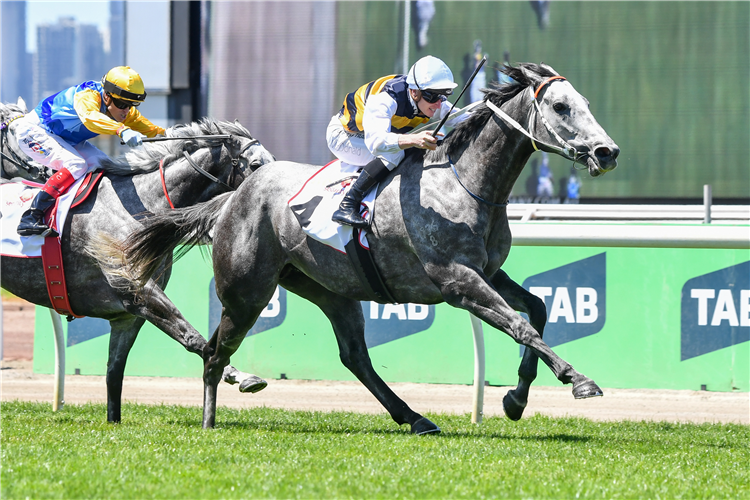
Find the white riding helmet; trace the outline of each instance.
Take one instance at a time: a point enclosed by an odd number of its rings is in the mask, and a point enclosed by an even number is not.
[[[422,90],[426,89],[437,90],[451,90],[458,86],[454,81],[452,73],[450,69],[442,60],[432,56],[425,56],[417,61],[411,68],[407,76],[407,82],[409,88]]]

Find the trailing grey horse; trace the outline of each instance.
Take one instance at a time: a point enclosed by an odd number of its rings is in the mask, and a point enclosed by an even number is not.
[[[501,268],[509,253],[512,241],[505,207],[515,181],[535,148],[559,154],[584,166],[593,178],[615,168],[619,149],[590,113],[587,100],[547,65],[523,64],[503,69],[515,82],[486,92],[484,102],[475,108],[472,116],[457,127],[435,151],[410,153],[379,187],[371,230],[367,235],[374,259],[391,294],[399,303],[448,304],[466,310],[526,347],[519,371],[519,384],[504,397],[504,410],[510,419],[521,419],[540,358],[563,384],[571,384],[575,399],[603,395],[598,385],[555,354],[541,338],[547,318],[544,302],[518,285]],[[218,296],[223,305],[220,323],[207,345],[205,358],[203,428],[215,426],[216,394],[221,372],[273,294],[277,283],[319,306],[332,323],[343,364],[371,391],[398,424],[409,423],[414,434],[438,432],[440,428],[414,411],[393,393],[373,369],[365,343],[363,314],[360,301],[369,300],[347,256],[306,236],[286,202],[319,167],[277,161],[255,172],[235,193],[222,195],[205,204],[152,217],[119,248],[134,274],[146,279],[178,243],[197,244],[213,226],[213,263]],[[515,311],[528,313],[529,323]]]
[[[118,158],[101,163],[106,173],[94,192],[82,204],[70,209],[61,238],[62,253],[70,304],[75,314],[107,319],[111,327],[107,373],[108,421],[120,422],[122,382],[127,357],[141,327],[147,319],[190,351],[202,356],[206,341],[186,320],[162,290],[168,282],[172,256],[166,253],[159,267],[166,270],[147,283],[145,292],[137,297],[118,288],[113,288],[89,252],[92,235],[103,233],[121,238],[139,227],[142,214],[169,211],[171,203],[177,208],[207,201],[220,194],[237,188],[251,171],[275,159],[240,123],[205,121],[168,129],[166,134],[180,139],[158,142],[148,142]],[[51,308],[41,258],[19,258],[2,256],[1,261],[1,287],[35,304]],[[231,383],[241,382],[240,391],[256,392],[267,385],[263,380],[228,367],[224,379]],[[194,139],[205,135],[223,135],[214,139]]]

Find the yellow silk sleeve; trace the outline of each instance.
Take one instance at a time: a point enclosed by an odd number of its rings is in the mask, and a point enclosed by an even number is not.
[[[153,137],[159,134],[163,135],[165,133],[165,129],[154,124],[142,115],[135,107],[131,107],[130,111],[122,124],[125,125],[148,137]]]
[[[89,130],[97,134],[116,135],[118,130],[122,125],[105,114],[100,112],[101,102],[100,94],[96,91],[91,89],[86,89],[75,94],[74,99],[74,108],[84,126]]]

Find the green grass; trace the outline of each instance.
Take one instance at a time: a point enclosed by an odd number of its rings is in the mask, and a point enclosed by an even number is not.
[[[750,427],[744,425],[640,423],[632,422],[600,423],[578,418],[557,419],[537,416],[514,423],[504,418],[490,418],[480,425],[471,425],[469,416],[427,415],[444,429],[441,435],[419,437],[410,435],[407,426],[399,428],[388,416],[347,413],[295,412],[264,408],[248,410],[218,409],[216,430],[201,430],[199,407],[124,405],[121,425],[106,424],[104,404],[72,405],[55,414],[46,403],[11,402],[0,405],[2,440],[2,498],[507,498],[749,498]]]

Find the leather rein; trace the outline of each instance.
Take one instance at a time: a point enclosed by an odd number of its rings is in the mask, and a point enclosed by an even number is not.
[[[225,182],[219,179],[196,164],[187,151],[183,151],[183,155],[187,162],[193,169],[213,182],[225,187],[229,191],[234,191],[235,189]],[[233,175],[238,169],[240,158],[244,152],[248,150],[251,146],[261,143],[256,139],[253,138],[238,152],[237,157],[231,159],[232,169],[228,181],[230,181]],[[161,180],[164,193],[167,200],[171,208],[175,208],[168,194],[162,160],[159,165]],[[225,140],[232,137],[231,135],[226,137],[215,137],[219,140]],[[239,174],[242,175],[244,181],[244,170],[239,169]]]
[[[588,154],[578,152],[575,147],[566,142],[550,125],[542,113],[537,99],[539,94],[544,87],[557,80],[566,80],[566,78],[558,75],[547,79],[538,86],[532,97],[537,113],[549,134],[557,140],[561,147],[545,143],[533,137],[530,132],[525,129],[517,122],[488,99],[484,102],[495,114],[513,128],[517,130],[530,139],[534,150],[538,151],[541,150],[558,154],[575,162]],[[479,201],[491,206],[504,207],[508,206],[508,201],[499,204],[488,201],[470,191],[463,183],[460,178],[452,160],[448,157],[449,162],[454,173],[459,183],[470,196]]]

